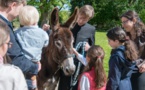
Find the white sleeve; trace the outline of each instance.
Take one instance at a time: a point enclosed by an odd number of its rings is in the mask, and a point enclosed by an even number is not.
[[[82,56],[84,55],[78,54],[77,58],[81,63],[82,61],[82,63],[85,67],[87,65],[87,61],[85,57]]]
[[[49,37],[47,33],[45,32],[44,36],[45,40],[44,47],[46,47],[49,43]]]
[[[90,90],[90,86],[89,79],[84,75],[82,75],[82,76],[79,83],[81,84],[79,84],[80,90]]]
[[[14,78],[14,82],[13,80],[14,85],[14,89],[12,90],[28,90],[28,88],[26,82],[26,81],[22,72],[20,69],[18,69],[13,73],[15,73],[14,76],[15,74]]]

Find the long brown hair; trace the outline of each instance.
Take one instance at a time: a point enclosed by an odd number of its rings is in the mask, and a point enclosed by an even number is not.
[[[0,46],[4,44],[8,38],[8,37],[10,33],[8,25],[2,20],[0,18]]]
[[[143,22],[141,20],[138,14],[137,13],[137,12],[129,10],[129,11],[126,12],[121,15],[121,18],[124,17],[132,21],[136,21],[135,22],[133,29],[135,30],[136,37],[141,35],[141,33],[142,35],[144,31],[145,33],[145,26]],[[130,32],[127,32],[127,33],[131,38],[132,36],[130,34]]]
[[[103,65],[103,61],[105,54],[104,50],[103,49],[103,48],[98,45],[95,45],[91,46],[91,47],[87,52],[87,57],[91,58],[90,59],[90,60],[87,66],[85,67],[84,72],[89,71],[92,69],[93,66],[95,69],[95,76],[96,78],[95,79],[96,87],[99,88],[103,87],[105,85],[106,81],[106,76],[105,71]]]
[[[121,43],[123,44],[124,42],[125,49],[125,53],[126,59],[132,60],[131,61],[139,59],[138,58],[138,52],[136,46],[133,41],[126,38],[127,37],[125,32],[122,28],[118,27],[117,27],[110,29],[107,33],[107,37],[112,40],[114,41],[117,40]]]
[[[2,46],[5,42],[6,44],[6,39],[7,41],[9,34],[10,36],[10,31],[8,26],[4,21],[0,19],[0,46]],[[11,63],[11,60],[9,56],[7,55],[6,55],[2,58],[4,58],[4,61],[2,62],[7,63]]]

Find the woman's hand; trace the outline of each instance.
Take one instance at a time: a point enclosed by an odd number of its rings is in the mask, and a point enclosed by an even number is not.
[[[139,72],[141,73],[145,72],[145,63],[143,64],[141,64],[143,65],[139,67]]]
[[[41,69],[41,65],[40,61],[37,62],[38,66],[38,71],[42,70]]]

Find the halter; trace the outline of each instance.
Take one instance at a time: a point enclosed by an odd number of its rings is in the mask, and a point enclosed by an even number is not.
[[[54,62],[58,64],[58,69],[55,71],[54,76],[62,67],[61,63],[62,65],[62,63],[56,61]],[[70,57],[74,58],[76,56],[73,54],[66,54],[68,55],[64,57],[67,59],[68,58],[72,58]]]
[[[55,60],[53,61],[58,64],[57,70],[56,70],[52,76],[52,83],[54,83],[55,79],[54,77],[57,73],[62,67],[61,63],[62,65],[62,63]],[[67,58],[65,59],[73,57],[74,59],[75,55],[73,54],[66,54],[68,55],[64,57]],[[45,54],[45,52],[43,53]],[[46,55],[44,55],[44,56],[45,56]]]
[[[73,58],[76,56],[73,54],[69,54],[65,57],[68,58],[74,57]]]

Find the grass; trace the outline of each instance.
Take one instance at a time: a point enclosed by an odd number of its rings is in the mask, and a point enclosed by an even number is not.
[[[95,37],[95,44],[98,45],[99,45],[104,49],[105,53],[104,63],[104,67],[106,72],[106,75],[108,75],[108,63],[110,56],[111,47],[108,45],[108,41],[106,36],[106,32],[96,32]]]

